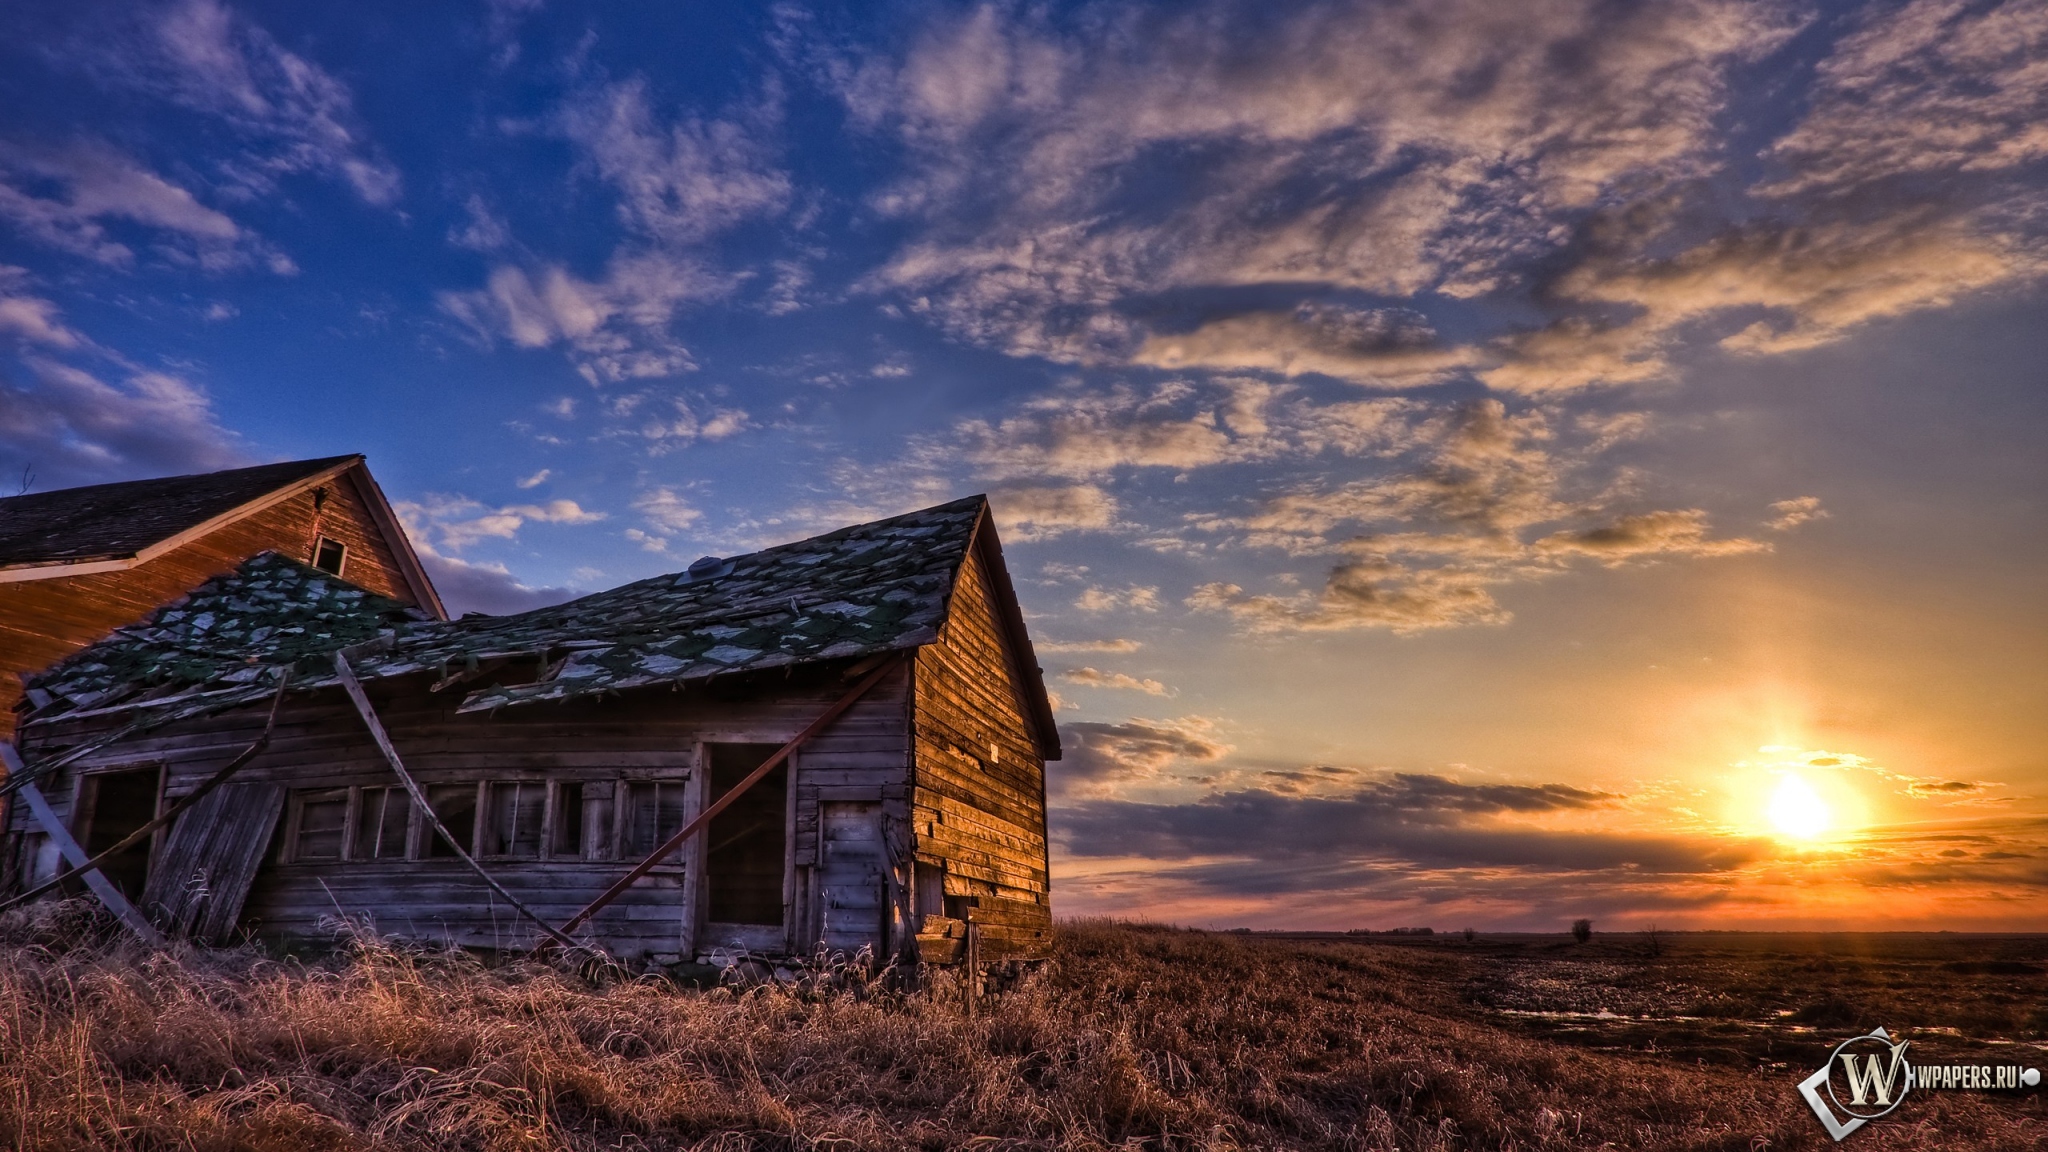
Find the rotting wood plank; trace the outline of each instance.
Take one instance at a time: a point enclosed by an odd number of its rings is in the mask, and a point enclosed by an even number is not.
[[[1032,820],[1015,818],[1007,813],[976,805],[971,798],[962,798],[948,788],[924,787],[917,790],[916,803],[938,815],[940,822],[959,824],[985,830],[994,835],[1017,837],[1025,842],[1019,847],[1035,851],[1043,841],[1042,827]]]
[[[963,850],[982,853],[990,857],[1011,860],[1017,868],[1036,871],[1039,866],[1039,851],[1035,842],[1027,841],[1018,843],[1009,838],[999,837],[960,822],[920,821],[917,825],[920,836],[936,843],[944,843]]]
[[[949,772],[923,771],[926,765],[920,764],[919,801],[938,809],[943,802],[955,804],[983,813],[990,820],[1021,829],[1039,829],[1044,825],[1035,809],[1016,799],[1004,796],[996,789],[976,789],[972,780],[965,780]]]
[[[149,875],[143,897],[144,906],[156,912],[169,935],[217,943],[231,938],[284,806],[286,789],[273,783],[236,782],[209,793],[175,822],[164,850]]]

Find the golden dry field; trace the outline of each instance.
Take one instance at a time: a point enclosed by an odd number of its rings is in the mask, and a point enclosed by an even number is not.
[[[1064,925],[1053,961],[970,1013],[946,976],[913,993],[846,977],[795,985],[693,989],[666,978],[511,963],[344,938],[332,954],[286,958],[250,948],[142,954],[73,902],[12,914],[0,930],[0,1146],[30,1149],[1596,1149],[1815,1149],[1833,1146],[1794,1089],[1838,1040],[1880,1023],[1915,1040],[1916,1055],[2044,1063],[2048,941],[2037,937],[1712,935],[1598,935],[1582,946],[1564,936],[1265,936],[1098,923]],[[1847,1140],[1849,1149],[2042,1147],[2048,1119],[2040,1093],[1925,1092]]]

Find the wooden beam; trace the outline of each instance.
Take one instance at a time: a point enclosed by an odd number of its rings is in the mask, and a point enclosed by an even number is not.
[[[795,737],[781,747],[742,781],[709,805],[648,857],[563,925],[563,931],[572,931],[619,897],[634,883],[705,828],[721,812],[788,758],[795,749],[828,726],[871,689],[901,661],[891,659],[877,666],[863,679]]]
[[[161,934],[92,863],[34,783],[25,779],[18,792],[28,804],[33,815],[58,847],[60,853],[95,896],[147,945],[163,947],[166,942]],[[12,744],[0,741],[0,760],[4,762],[10,774],[24,772],[22,764]]]
[[[253,760],[269,744],[279,709],[291,678],[291,666],[284,666],[284,671],[263,732],[250,746],[187,795],[119,842],[90,859],[78,870],[97,869],[98,865],[139,843],[197,803]],[[34,900],[59,885],[63,878],[58,877],[0,905],[0,912]]]
[[[394,770],[414,803],[435,832],[439,834],[462,861],[466,864],[496,893],[550,937],[572,949],[596,950],[591,946],[579,943],[551,925],[514,896],[467,852],[434,813],[423,790],[404,765],[356,677],[345,653],[337,650],[334,661],[338,679],[364,722],[381,753]]]

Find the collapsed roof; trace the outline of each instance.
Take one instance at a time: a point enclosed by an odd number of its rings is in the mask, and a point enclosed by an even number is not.
[[[348,647],[357,676],[364,681],[433,671],[449,681],[492,661],[531,661],[538,677],[529,683],[495,684],[468,693],[457,710],[467,712],[909,649],[936,641],[960,567],[979,538],[1018,658],[1017,672],[1050,759],[1059,755],[1049,706],[994,538],[985,497],[974,497],[621,586],[552,607],[506,616],[441,621],[275,553],[266,553],[29,680],[30,723],[131,710],[169,720],[240,705],[275,693],[281,669],[290,665],[295,692],[334,684],[332,653]]]

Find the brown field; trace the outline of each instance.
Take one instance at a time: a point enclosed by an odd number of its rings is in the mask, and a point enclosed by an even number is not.
[[[1502,936],[1409,938],[1216,934],[1112,924],[1065,925],[1054,961],[970,1017],[951,983],[903,995],[845,980],[835,987],[690,990],[669,982],[353,942],[327,958],[275,958],[252,948],[145,956],[115,938],[79,903],[27,909],[0,922],[0,1147],[36,1149],[742,1149],[1547,1149],[1813,1149],[1833,1147],[1794,1090],[1836,1040],[1879,1023],[1913,1038],[1923,1056],[2048,1064],[2048,937],[1675,934],[1653,951],[1643,936]],[[2048,1146],[2048,1112],[2040,1089],[2023,1093],[1917,1092],[1897,1114],[1850,1136],[1846,1148],[2021,1149]]]

